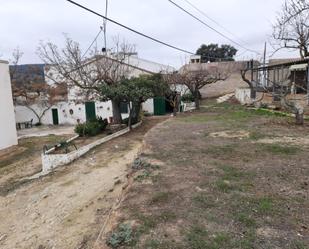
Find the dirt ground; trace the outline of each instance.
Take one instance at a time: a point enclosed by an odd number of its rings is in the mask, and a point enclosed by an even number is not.
[[[53,136],[25,139],[16,150],[20,150],[14,158],[2,155],[0,171],[0,249],[17,249],[21,248],[28,249],[44,249],[57,248],[61,249],[80,248],[93,248],[104,223],[109,215],[111,209],[119,199],[127,185],[127,176],[130,171],[129,166],[141,149],[144,134],[155,125],[164,120],[160,119],[145,120],[144,124],[131,133],[116,139],[104,145],[98,147],[82,158],[67,166],[61,167],[50,175],[40,179],[28,182],[21,182],[22,177],[36,173],[39,168],[39,155],[43,144],[58,141],[59,137]]]
[[[309,145],[306,138],[309,131],[309,125],[295,126],[290,118],[277,116],[259,111],[247,110],[238,105],[226,103],[222,104],[207,102],[202,104],[207,107],[196,113],[186,114],[169,120],[152,129],[145,138],[145,145],[140,158],[151,165],[137,171],[134,176],[135,180],[116,215],[117,222],[105,238],[115,244],[114,248],[159,249],[298,249],[307,249],[309,244],[309,161],[308,157]],[[118,239],[125,234],[125,240]]]

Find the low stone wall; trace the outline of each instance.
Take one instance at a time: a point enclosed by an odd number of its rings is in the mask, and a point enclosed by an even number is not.
[[[71,152],[67,154],[43,154],[41,155],[42,159],[42,174],[46,174],[52,171],[54,168],[65,165],[70,163],[89,152],[89,151],[97,146],[107,142],[115,138],[123,135],[129,132],[129,128],[126,128],[109,136],[105,137],[85,146],[82,147],[75,151]],[[133,126],[132,127],[132,128],[136,128],[142,124],[140,123],[137,124]]]

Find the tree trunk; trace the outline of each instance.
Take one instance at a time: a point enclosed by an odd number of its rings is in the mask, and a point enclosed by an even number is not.
[[[177,115],[177,111],[178,111],[176,106],[174,106],[173,109],[173,116],[176,117]]]
[[[200,108],[200,99],[199,92],[196,92],[194,95],[194,100],[196,109],[199,110]]]
[[[299,112],[296,112],[295,116],[296,120],[296,124],[299,125],[304,125],[304,114]]]
[[[114,124],[121,124],[122,122],[122,118],[120,108],[120,101],[114,100],[110,100],[112,101],[113,121]]]
[[[132,120],[133,110],[132,109],[134,108],[131,107],[131,103],[129,103],[129,114],[128,125],[130,132],[132,129]]]
[[[139,121],[139,117],[141,108],[141,103],[139,102],[134,102],[136,103],[132,103],[132,121],[136,123]]]
[[[250,87],[251,91],[250,90],[251,94],[250,95],[252,96],[250,96],[253,101],[256,97],[256,89],[255,91],[254,87]]]

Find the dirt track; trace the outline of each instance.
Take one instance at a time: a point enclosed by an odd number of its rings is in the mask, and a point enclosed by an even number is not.
[[[60,169],[52,175],[22,186],[5,197],[0,197],[0,247],[4,249],[32,248],[36,249],[51,248],[67,249],[72,248],[92,248],[107,215],[121,193],[127,180],[128,166],[134,159],[142,146],[143,134],[159,121],[147,122],[139,129],[128,135],[117,139],[92,151],[85,157],[66,167]]]

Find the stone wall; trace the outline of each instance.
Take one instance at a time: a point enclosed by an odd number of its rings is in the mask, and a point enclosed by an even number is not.
[[[92,149],[115,138],[123,135],[129,132],[129,128],[126,128],[109,136],[105,137],[85,146],[82,147],[75,151],[73,151],[67,154],[42,154],[42,172],[43,174],[47,174],[57,167],[69,164],[80,157],[84,155]],[[139,123],[131,127],[136,128],[142,124],[140,123]]]

